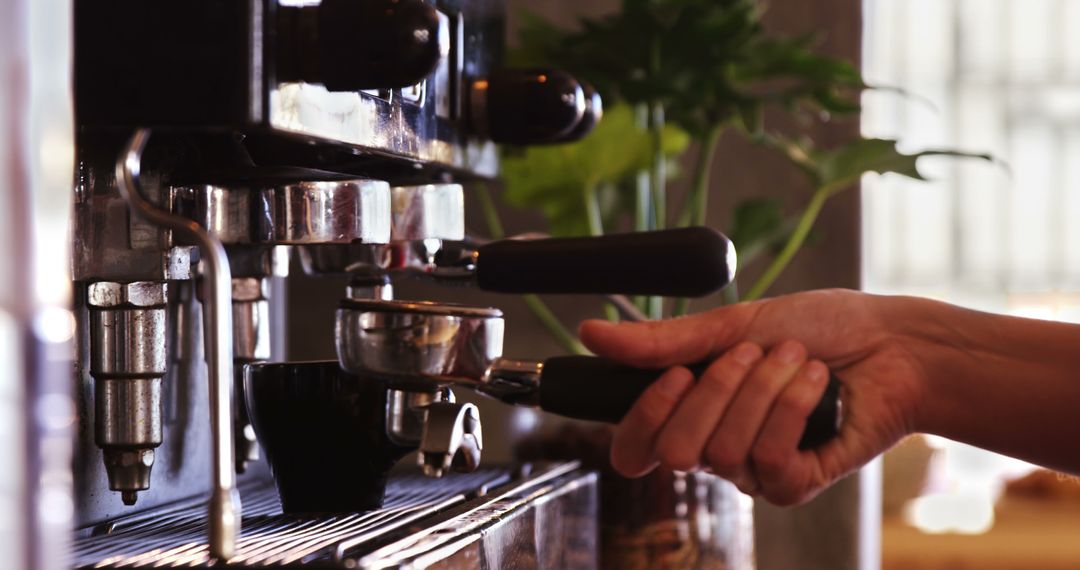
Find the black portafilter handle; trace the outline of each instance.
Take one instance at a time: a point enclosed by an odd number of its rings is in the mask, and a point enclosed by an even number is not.
[[[475,274],[478,286],[483,290],[502,293],[654,295],[677,297],[700,297],[717,291],[730,283],[735,271],[734,245],[722,234],[706,226],[669,230],[616,234],[594,237],[496,241],[482,246],[477,251]]]
[[[657,380],[664,371],[634,368],[601,358],[585,356],[551,357],[544,362],[540,379],[539,398],[540,409],[570,418],[616,423],[621,420],[648,386]],[[806,427],[798,446],[800,450],[814,449],[838,436],[841,418],[840,381],[831,375],[824,395],[808,418]],[[700,377],[707,365],[701,364],[689,367],[696,377]]]

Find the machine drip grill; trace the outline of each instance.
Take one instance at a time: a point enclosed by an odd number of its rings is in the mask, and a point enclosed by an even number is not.
[[[346,556],[409,524],[465,501],[485,489],[511,481],[511,471],[489,467],[470,474],[451,474],[439,481],[412,474],[390,478],[384,508],[374,511],[327,516],[294,516],[281,514],[276,490],[270,481],[244,484],[240,490],[244,509],[242,536],[238,544],[238,553],[229,565],[253,566],[317,564],[322,567],[344,565]],[[198,499],[117,520],[109,528],[74,542],[73,565],[79,568],[203,566],[209,564],[205,499]]]

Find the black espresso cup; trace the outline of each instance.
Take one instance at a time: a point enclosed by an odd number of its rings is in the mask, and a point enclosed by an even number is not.
[[[334,361],[263,363],[246,365],[244,376],[246,402],[256,435],[267,456],[285,513],[336,513],[372,510],[382,506],[389,470],[412,449],[395,445],[386,435],[387,390],[381,382],[347,373]]]

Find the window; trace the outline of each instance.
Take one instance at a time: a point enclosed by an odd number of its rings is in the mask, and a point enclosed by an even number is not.
[[[890,176],[868,176],[863,185],[863,265],[865,289],[873,292],[923,295],[978,309],[1030,317],[1080,321],[1080,35],[1080,0],[866,0],[865,75],[872,85],[901,88],[907,95],[882,90],[865,96],[864,131],[869,136],[901,139],[904,149],[952,148],[993,153],[1005,166],[970,160],[926,159],[919,165],[932,182],[921,183]],[[993,500],[999,491],[1003,474],[1024,470],[1023,464],[948,442],[936,442],[943,446],[945,477],[941,492]]]

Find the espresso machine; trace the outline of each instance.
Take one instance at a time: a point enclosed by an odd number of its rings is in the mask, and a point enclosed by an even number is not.
[[[724,236],[703,227],[596,238],[483,240],[467,233],[463,213],[470,183],[498,176],[497,145],[564,144],[584,137],[602,117],[602,103],[590,85],[556,69],[511,69],[501,66],[505,6],[498,0],[201,0],[168,2],[78,0],[73,7],[75,174],[70,240],[74,326],[73,533],[70,560],[75,567],[257,565],[375,568],[430,565],[595,567],[597,476],[572,462],[508,466],[483,466],[483,424],[476,405],[458,401],[455,389],[470,389],[506,402],[591,420],[616,421],[657,374],[583,356],[524,361],[503,356],[504,321],[499,309],[393,298],[394,280],[419,279],[501,293],[698,296],[717,291],[734,277],[734,249]],[[290,327],[283,310],[291,270],[341,283],[339,309],[325,321],[334,328],[336,362],[290,362],[285,339],[305,332]],[[810,445],[836,431],[836,391],[821,406],[803,443]],[[390,467],[410,452],[417,452],[417,468],[391,477]]]

